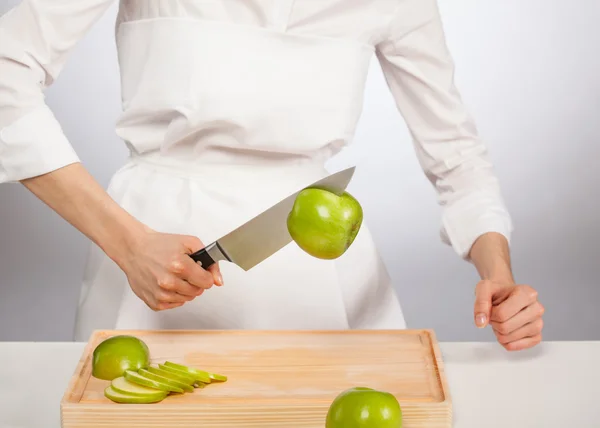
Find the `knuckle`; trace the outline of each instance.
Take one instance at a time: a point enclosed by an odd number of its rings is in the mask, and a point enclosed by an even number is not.
[[[198,237],[192,236],[188,236],[186,239],[186,245],[196,250],[201,249],[203,246],[202,242]]]
[[[527,286],[528,290],[527,291],[528,297],[532,300],[537,300],[538,296],[538,291],[534,289],[531,287]]]
[[[534,325],[535,331],[539,333],[541,332],[544,326],[544,322],[541,318],[534,323]]]
[[[148,307],[153,311],[156,312],[160,310],[159,308],[159,304],[156,302],[149,302],[151,303],[147,303]]]
[[[540,317],[545,313],[545,307],[540,303],[538,303],[538,313]]]
[[[501,334],[502,333],[497,333],[496,336],[499,343],[503,345],[508,344],[510,341],[507,335]]]
[[[169,269],[172,273],[176,274],[180,274],[184,272],[185,270],[185,265],[181,259],[179,258],[172,260],[169,264]]]
[[[160,304],[169,302],[170,298],[170,295],[167,293],[163,291],[159,291],[156,295],[155,298],[158,302],[160,306]]]
[[[503,323],[502,323],[497,326],[497,330],[499,334],[505,336],[509,334],[510,333],[509,329],[507,325]]]
[[[171,291],[175,288],[176,284],[175,280],[172,276],[168,276],[159,281],[159,286],[164,290]]]
[[[505,325],[501,323],[503,323],[508,320],[508,315],[509,315],[507,311],[502,309],[498,309],[495,314],[498,321],[500,321],[501,324],[499,325]]]
[[[538,293],[535,289],[528,285],[518,285],[516,288],[516,292],[519,294],[526,296],[528,299],[532,300],[536,300],[538,295]]]
[[[169,308],[169,304],[164,302],[162,302],[157,305],[159,311],[161,311],[165,310]]]

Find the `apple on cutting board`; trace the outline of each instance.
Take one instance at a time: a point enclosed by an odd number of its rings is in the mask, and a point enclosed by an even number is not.
[[[158,403],[172,394],[182,394],[204,388],[211,383],[227,381],[227,377],[223,375],[209,372],[170,361],[165,361],[156,365],[151,365],[150,349],[145,342],[138,338],[130,335],[117,335],[104,340],[94,349],[92,363],[92,376],[109,382],[104,391],[105,397],[116,403],[129,404],[145,404]]]
[[[227,376],[209,372],[170,361],[152,365],[149,347],[141,339],[128,335],[118,335],[109,338],[100,343],[93,352],[92,369],[93,376],[107,382],[104,392],[105,397],[118,404],[153,404],[161,402],[174,394],[194,393],[196,389],[202,389],[215,382],[227,382]],[[341,391],[331,403],[323,421],[325,428],[402,428],[402,411],[396,398],[388,392],[360,386]]]

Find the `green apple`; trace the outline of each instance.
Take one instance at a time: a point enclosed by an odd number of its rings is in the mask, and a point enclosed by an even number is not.
[[[287,225],[289,233],[298,246],[307,253],[319,259],[335,259],[344,254],[354,241],[360,229],[363,219],[363,211],[361,205],[353,196],[346,192],[339,195],[325,188],[310,187],[301,191],[296,198],[287,219]]]
[[[165,361],[163,365],[165,367],[167,367],[181,371],[193,377],[196,382],[207,383],[211,382],[210,374],[207,372],[189,367],[169,361]]]
[[[138,396],[153,396],[165,394],[168,392],[159,389],[143,386],[129,381],[124,377],[120,377],[112,380],[111,385],[114,390],[120,393]]]
[[[226,382],[228,378],[224,375],[215,373],[209,373],[209,378],[210,376],[211,381],[215,382]]]
[[[227,377],[223,375],[208,372],[176,363],[169,361],[165,361],[164,366],[171,367],[183,371],[192,375],[195,377],[197,382],[206,383],[210,383],[213,381],[225,382],[227,379]]]
[[[150,366],[148,369],[148,371],[177,381],[185,383],[191,386],[195,383],[195,379],[193,377],[175,369],[169,368],[159,363],[158,367]]]
[[[167,393],[163,391],[156,391],[156,393],[152,395],[147,394],[143,396],[120,392],[115,390],[113,386],[108,386],[104,391],[104,395],[109,399],[114,402],[118,403],[137,404],[145,404],[156,403],[162,401],[167,395]]]
[[[149,349],[145,342],[133,336],[125,335],[117,335],[109,338],[100,343],[94,350],[92,364],[92,375],[98,379],[111,380],[123,376],[126,370],[132,370],[136,371],[142,368],[148,367],[150,363],[150,356]]]
[[[124,375],[125,379],[131,382],[139,385],[157,389],[168,392],[184,393],[184,390],[175,386],[147,378],[140,373],[127,370]]]
[[[145,369],[141,369],[138,373],[148,379],[152,380],[176,387],[188,392],[193,392],[194,388],[186,383],[181,382],[159,375],[152,373]]]
[[[342,392],[334,399],[329,408],[326,418],[326,428],[402,428],[402,412],[398,401],[393,395],[387,392],[365,387],[355,387]]]

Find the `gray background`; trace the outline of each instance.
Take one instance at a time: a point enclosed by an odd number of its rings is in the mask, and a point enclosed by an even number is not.
[[[600,3],[596,0],[506,0],[499,2],[472,0],[440,0],[448,41],[457,65],[456,79],[464,99],[476,119],[482,136],[490,147],[516,227],[513,246],[514,269],[517,280],[537,287],[546,309],[545,340],[600,339],[598,270],[600,239],[598,191],[600,150],[600,26]],[[478,331],[472,324],[473,288],[478,278],[473,267],[464,262],[439,241],[439,211],[433,190],[418,167],[404,122],[395,107],[375,60],[368,81],[364,110],[354,144],[330,163],[332,169],[358,164],[357,175],[349,190],[361,200],[369,223],[399,293],[410,328],[433,328],[443,341],[495,340],[490,330]],[[35,341],[70,340],[87,245],[86,239],[19,185],[9,184],[0,187],[0,340]],[[47,93],[47,100],[88,170],[105,186],[126,155],[124,146],[114,134],[114,123],[120,111],[119,79],[113,38],[116,3],[74,50],[62,75]],[[0,14],[19,1],[0,0]]]

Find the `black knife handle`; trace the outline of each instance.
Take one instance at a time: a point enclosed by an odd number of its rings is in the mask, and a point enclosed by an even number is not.
[[[216,262],[215,261],[211,256],[209,253],[207,248],[204,248],[194,253],[190,254],[190,256],[195,262],[200,263],[201,267],[206,270],[207,269],[212,265]]]

